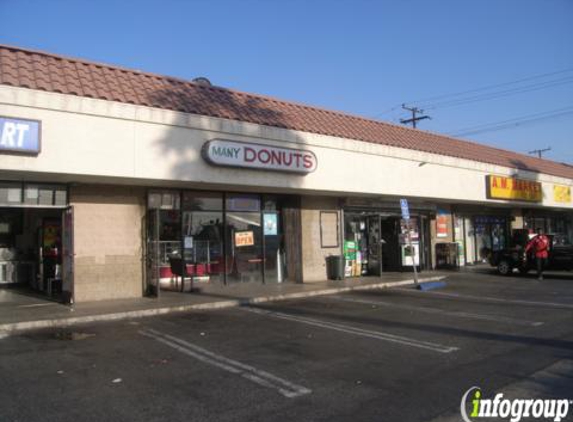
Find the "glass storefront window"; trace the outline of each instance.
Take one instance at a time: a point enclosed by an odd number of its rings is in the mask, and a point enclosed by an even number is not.
[[[180,241],[181,237],[181,228],[180,215],[179,211],[175,210],[159,210],[159,241]]]
[[[226,211],[236,211],[245,212],[250,211],[255,212],[259,212],[261,208],[261,201],[259,195],[247,194],[228,194],[226,200]]]
[[[62,188],[59,188],[54,191],[54,205],[59,206],[63,206],[67,205],[67,190]]]
[[[150,251],[159,250],[157,256],[164,257],[156,259],[161,267],[169,266],[169,254],[183,256],[187,264],[187,271],[197,281],[224,281],[229,283],[249,281],[262,282],[280,282],[284,281],[285,263],[281,218],[280,197],[275,195],[263,196],[256,194],[244,194],[195,191],[170,191],[152,190],[148,196],[148,238]],[[165,279],[169,274],[163,267],[157,271],[153,270],[150,274],[163,274],[160,279]],[[181,197],[181,205],[177,199]]]
[[[37,198],[37,204],[42,205],[52,205],[54,201],[54,193],[51,189],[47,188],[41,188],[37,189],[38,194],[36,200]],[[28,198],[26,198],[26,203],[28,203]],[[25,191],[28,192],[28,189]]]
[[[167,191],[153,191],[148,193],[148,208],[151,209],[176,210],[180,209],[180,196],[179,192]]]
[[[508,243],[508,220],[506,217],[498,216],[476,216],[474,219],[475,228],[476,246],[478,258],[484,262],[486,261],[489,251],[497,251],[505,248]]]
[[[263,205],[263,210],[266,211],[277,211],[278,203],[278,199],[276,196],[272,195],[266,195],[264,196]]]
[[[21,204],[22,200],[22,186],[18,184],[8,183],[0,183],[0,204],[13,205]]]
[[[223,213],[220,211],[185,211],[183,214],[183,245],[184,257],[188,267],[188,272],[195,277],[201,277],[207,281],[222,281],[224,266],[223,243],[224,230],[223,221]]]
[[[221,193],[199,192],[184,192],[183,197],[183,209],[186,211],[223,211],[223,196]]]
[[[550,216],[546,216],[542,217],[529,214],[525,217],[524,228],[528,229],[531,233],[535,233],[538,229],[542,229],[548,234],[553,235],[561,243],[565,242],[570,243],[573,238],[573,222],[572,218],[563,214],[559,214],[555,213]]]
[[[43,206],[47,207],[58,206],[62,207],[67,205],[67,187],[63,185],[33,184],[25,184],[13,182],[0,182],[0,205],[20,205]]]

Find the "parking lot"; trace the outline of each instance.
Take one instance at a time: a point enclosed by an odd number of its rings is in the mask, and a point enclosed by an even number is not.
[[[501,277],[486,273],[457,273],[449,277],[445,288],[423,292],[408,287],[327,296],[226,310],[178,314],[159,318],[135,320],[32,333],[0,340],[0,367],[1,421],[135,420],[142,421],[286,421],[401,421],[460,420],[459,409],[463,393],[473,386],[480,386],[486,395],[502,392],[533,398],[573,398],[573,280],[549,277],[542,284],[531,278]]]

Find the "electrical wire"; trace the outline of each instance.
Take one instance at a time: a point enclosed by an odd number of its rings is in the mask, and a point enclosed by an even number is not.
[[[454,99],[453,97],[460,97],[463,95],[477,93],[481,91],[490,91],[496,88],[504,87],[566,73],[573,72],[573,68],[568,68],[557,71],[540,74],[502,83],[490,85],[454,93],[445,94],[408,102],[408,104],[415,104],[426,109],[435,109],[437,103],[444,107],[449,106],[461,105],[476,101],[484,101],[510,95],[558,86],[573,81],[573,78],[567,77],[550,81],[546,81],[519,87],[511,88],[507,90],[484,93],[471,97]],[[396,105],[382,112],[376,114],[371,117],[376,118],[390,113],[402,107],[400,105]],[[447,98],[452,98],[452,99],[435,103],[436,100],[442,100]]]
[[[436,96],[409,102],[409,104],[414,103],[416,104],[425,103],[445,98],[459,96],[476,92],[488,90],[495,88],[512,85],[537,79],[545,78],[549,76],[553,76],[564,73],[573,72],[573,68],[567,68],[562,70],[540,74],[515,80],[497,84],[489,85],[477,88],[459,92],[447,94],[440,95]]]
[[[548,81],[541,83],[528,85],[490,93],[486,93],[473,96],[426,105],[420,105],[426,110],[435,110],[435,109],[462,105],[470,103],[490,100],[539,90],[563,85],[573,83],[573,76],[552,81]]]
[[[455,137],[473,135],[486,132],[498,131],[514,127],[527,125],[540,122],[546,120],[561,117],[568,115],[573,114],[573,105],[559,109],[527,115],[505,120],[478,125],[459,130],[448,134]]]

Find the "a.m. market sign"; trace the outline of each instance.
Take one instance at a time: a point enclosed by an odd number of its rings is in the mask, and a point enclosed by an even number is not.
[[[486,175],[486,194],[488,199],[498,199],[522,201],[535,202],[542,202],[543,196],[542,184],[540,182],[509,177],[493,175]]]
[[[303,174],[307,174],[313,172],[317,166],[317,160],[316,156],[312,151],[299,149],[284,148],[261,144],[248,143],[219,139],[215,139],[205,143],[202,150],[202,154],[205,160],[213,165],[288,172]]]

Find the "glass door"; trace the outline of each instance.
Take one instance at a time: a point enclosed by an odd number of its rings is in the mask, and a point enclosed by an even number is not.
[[[282,248],[282,238],[280,230],[280,214],[276,211],[263,211],[263,218],[264,254],[265,257],[264,270],[264,277],[265,283],[282,283],[284,280],[284,254]]]
[[[476,250],[476,245],[474,233],[474,225],[472,219],[469,217],[464,217],[464,225],[463,223],[464,230],[465,248],[466,256],[466,263],[474,264],[477,259]]]
[[[62,233],[62,294],[64,302],[72,304],[74,301],[74,295],[73,291],[74,283],[74,271],[73,267],[74,261],[73,221],[73,208],[71,206],[63,212]]]
[[[224,236],[223,211],[223,195],[219,193],[199,192],[183,192],[183,225],[182,234],[183,256],[187,266],[187,271],[191,279],[196,283],[224,282],[224,266],[223,243]]]
[[[263,282],[264,253],[260,202],[260,197],[256,195],[249,195],[229,194],[226,199],[226,212],[225,216],[226,234],[227,282]]]
[[[146,218],[147,233],[146,252],[146,295],[159,296],[160,264],[159,233],[159,228],[160,222],[158,209],[151,209],[147,211]]]
[[[381,217],[378,215],[367,217],[368,233],[368,252],[367,256],[368,266],[368,275],[380,276],[382,272],[382,248],[381,223]]]

